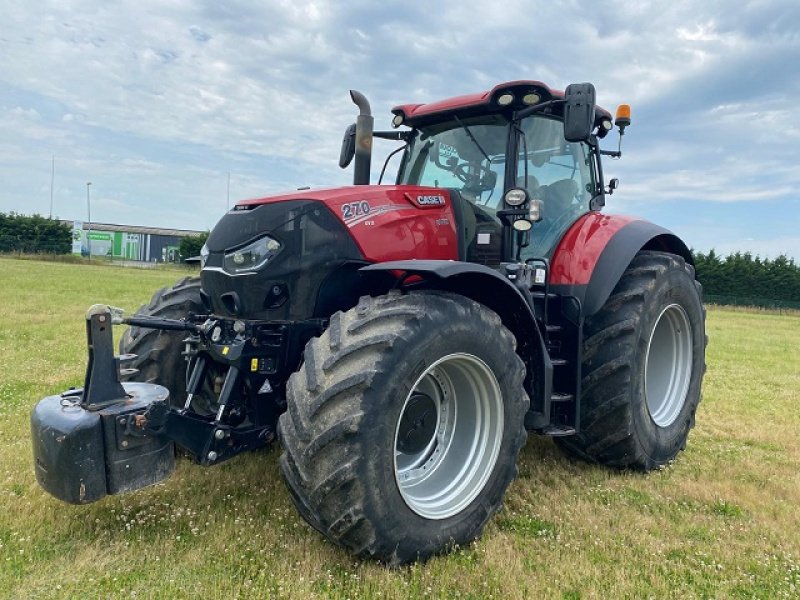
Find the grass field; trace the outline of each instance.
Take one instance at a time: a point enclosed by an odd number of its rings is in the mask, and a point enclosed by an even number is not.
[[[687,449],[670,468],[645,476],[568,462],[547,439],[531,438],[521,454],[520,476],[510,488],[504,510],[491,521],[480,542],[424,564],[397,570],[355,560],[326,542],[297,516],[278,473],[276,449],[240,457],[208,470],[180,460],[175,476],[165,484],[81,507],[63,505],[39,489],[33,476],[28,415],[39,398],[82,383],[86,353],[83,315],[88,306],[98,301],[134,310],[156,289],[181,277],[183,273],[0,259],[0,597],[255,598],[574,598],[797,598],[800,594],[800,317],[711,310],[708,316],[708,367],[703,397]]]

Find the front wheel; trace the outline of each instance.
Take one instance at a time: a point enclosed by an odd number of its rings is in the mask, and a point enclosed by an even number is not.
[[[579,435],[557,439],[556,444],[569,455],[608,465],[647,471],[662,466],[674,458],[685,446],[689,432],[694,424],[705,367],[705,312],[702,305],[700,284],[694,279],[694,269],[679,256],[661,252],[641,251],[633,260],[601,310],[587,319],[584,325],[583,373],[580,430]]]
[[[187,372],[187,362],[183,353],[185,332],[163,330],[132,326],[124,332],[119,343],[119,354],[135,354],[136,358],[128,365],[138,370],[129,380],[160,384],[170,390],[170,402],[174,407],[183,408],[186,400]],[[185,277],[172,286],[159,289],[148,304],[142,306],[136,311],[135,316],[155,317],[170,319],[185,319],[192,313],[199,314],[205,311],[200,296],[201,286],[200,279],[196,277]],[[201,414],[209,414],[215,407],[211,402],[214,397],[208,384],[202,394],[196,395],[192,402],[192,409]]]
[[[495,313],[466,298],[443,292],[362,298],[354,309],[333,315],[328,331],[307,344],[302,368],[288,382],[288,410],[280,417],[280,435],[284,450],[280,465],[296,506],[305,519],[328,538],[358,555],[396,564],[422,559],[477,538],[490,516],[500,507],[504,492],[516,473],[516,457],[526,438],[523,422],[529,401],[523,388],[524,366],[514,349],[514,339]]]

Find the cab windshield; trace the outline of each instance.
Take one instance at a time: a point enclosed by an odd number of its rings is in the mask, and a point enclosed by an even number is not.
[[[508,139],[509,121],[503,117],[494,116],[443,122],[421,129],[410,143],[404,166],[397,183],[457,189],[470,202],[498,208],[502,201],[506,150]]]
[[[540,115],[531,115],[514,124],[502,115],[490,115],[468,119],[448,121],[421,128],[409,143],[398,178],[400,184],[421,185],[458,190],[465,205],[465,225],[468,247],[468,260],[488,264],[495,264],[501,261],[502,224],[496,214],[503,206],[503,193],[510,187],[526,187],[531,198],[543,202],[542,220],[534,225],[527,246],[521,252],[522,258],[550,256],[559,239],[576,218],[588,211],[594,185],[594,173],[590,150],[586,144],[567,142],[564,138],[563,122]],[[505,178],[509,134],[516,134],[515,180],[507,184]]]

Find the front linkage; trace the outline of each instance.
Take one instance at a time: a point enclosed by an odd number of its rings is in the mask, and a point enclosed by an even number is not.
[[[192,315],[185,320],[137,316],[124,318],[120,310],[97,304],[86,313],[88,361],[84,387],[41,400],[32,413],[32,428],[37,479],[44,489],[63,501],[80,504],[96,501],[106,495],[138,489],[165,479],[174,470],[174,443],[186,451],[199,465],[217,464],[241,452],[261,448],[275,439],[277,417],[285,408],[284,384],[290,373],[296,369],[303,345],[325,328],[324,320],[281,323],[224,319],[208,315]],[[188,361],[187,398],[183,406],[172,405],[167,388],[151,383],[119,382],[136,371],[124,367],[135,355],[114,356],[112,325],[122,323],[137,327],[186,332],[184,353]],[[205,409],[195,409],[196,398],[206,396]]]

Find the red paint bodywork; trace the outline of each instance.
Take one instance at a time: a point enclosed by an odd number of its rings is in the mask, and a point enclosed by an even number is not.
[[[395,260],[422,259],[456,260],[458,256],[458,244],[455,217],[449,192],[438,188],[415,186],[352,186],[337,188],[299,191],[286,194],[238,202],[237,206],[257,205],[292,200],[310,199],[322,202],[337,216],[347,228],[364,256],[369,262],[383,262]],[[441,204],[422,204],[417,200],[421,197],[441,199]],[[362,209],[365,202],[370,206],[368,212]]]
[[[419,186],[349,186],[339,188],[308,190],[239,202],[236,206],[248,206],[292,200],[311,199],[324,203],[348,229],[366,260],[377,263],[395,260],[423,259],[458,260],[458,244],[455,216],[450,195],[445,189]],[[591,212],[578,219],[566,233],[556,248],[551,263],[551,285],[587,285],[595,266],[607,244],[620,229],[637,219],[632,217]],[[365,202],[369,204],[369,211],[351,215],[346,219],[345,205],[359,205]],[[419,197],[440,197],[443,204],[420,204]]]
[[[551,262],[550,281],[551,285],[584,285],[588,284],[595,267],[606,245],[617,232],[630,223],[639,219],[620,215],[606,215],[596,212],[591,212],[578,219],[566,233],[556,248]]]
[[[498,84],[488,91],[460,96],[425,104],[410,104],[398,105],[392,109],[392,114],[403,114],[406,124],[413,125],[415,120],[437,115],[442,117],[449,113],[454,113],[475,108],[484,107],[481,112],[488,113],[493,111],[486,109],[506,110],[501,107],[491,106],[497,96],[505,90],[514,89],[518,90],[528,88],[535,89],[541,93],[543,101],[554,99],[563,99],[564,95],[563,91],[553,89],[542,82],[533,80],[517,80]],[[611,117],[610,113],[601,107],[596,107],[597,117]]]

